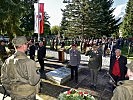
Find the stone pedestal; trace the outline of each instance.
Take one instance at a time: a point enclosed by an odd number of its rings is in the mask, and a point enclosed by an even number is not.
[[[64,50],[59,50],[58,52],[58,56],[59,62],[64,62],[65,61],[64,54]]]

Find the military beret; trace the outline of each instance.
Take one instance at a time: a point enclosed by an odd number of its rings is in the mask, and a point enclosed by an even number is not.
[[[133,61],[130,62],[130,63],[125,66],[133,72]]]
[[[25,36],[17,36],[19,37],[15,37],[12,41],[13,45],[15,46],[19,46],[23,44],[27,43],[27,40]]]
[[[76,47],[78,45],[75,44],[73,44],[71,45]]]

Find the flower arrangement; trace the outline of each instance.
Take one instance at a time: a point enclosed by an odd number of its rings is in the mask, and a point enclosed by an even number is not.
[[[89,92],[85,92],[79,91],[75,89],[71,89],[69,90],[64,92],[59,95],[58,100],[95,100],[95,99],[91,94],[90,96]]]

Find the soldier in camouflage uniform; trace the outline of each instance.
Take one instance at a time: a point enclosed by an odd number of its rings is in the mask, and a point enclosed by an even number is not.
[[[88,54],[90,58],[88,64],[89,69],[90,67],[91,77],[91,87],[95,89],[96,89],[97,81],[98,71],[101,65],[101,58],[100,60],[101,57],[99,51],[98,52],[98,47],[95,45],[93,45],[92,49],[88,51],[87,51],[85,55],[88,56]]]
[[[1,81],[7,92],[9,92],[10,95],[12,100],[36,100],[36,87],[39,81],[40,81],[40,76],[38,72],[37,74],[36,64],[33,60],[29,59],[26,55],[25,52],[27,49],[27,42],[26,37],[22,36],[21,36],[14,38],[12,41],[16,49],[16,51],[12,56],[5,60],[5,62],[2,67],[1,70]]]
[[[101,72],[102,64],[102,57],[103,51],[102,50],[102,46],[101,43],[98,47],[97,52],[98,50],[99,55],[99,59],[100,63],[99,65],[99,69]]]
[[[127,74],[128,78],[129,76],[129,80],[127,80],[119,82],[120,83],[122,84],[118,84],[121,86],[118,86],[115,88],[113,96],[111,100],[133,100],[133,61],[130,61],[132,62],[126,65],[128,67]]]

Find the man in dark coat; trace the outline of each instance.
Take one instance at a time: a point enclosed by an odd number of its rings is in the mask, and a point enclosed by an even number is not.
[[[4,60],[8,58],[7,52],[5,48],[5,42],[6,41],[2,40],[0,42],[0,58],[2,62],[6,61]]]
[[[46,48],[43,43],[43,41],[40,41],[39,44],[38,52],[37,56],[40,66],[41,66],[40,71],[40,72],[44,72],[44,60],[46,53]]]
[[[120,49],[116,49],[115,51],[115,55],[110,58],[110,66],[109,73],[114,80],[116,85],[117,83],[117,82],[121,80],[125,80],[125,76],[127,71],[126,63],[127,65],[127,58],[125,56],[121,55],[121,50]]]
[[[35,60],[35,52],[36,48],[34,44],[34,40],[30,40],[29,43],[29,53],[30,59]]]

